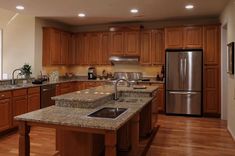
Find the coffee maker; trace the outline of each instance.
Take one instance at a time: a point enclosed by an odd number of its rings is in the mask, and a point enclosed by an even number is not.
[[[95,67],[89,67],[88,70],[88,79],[91,80],[92,79],[93,80],[97,78],[97,72]]]

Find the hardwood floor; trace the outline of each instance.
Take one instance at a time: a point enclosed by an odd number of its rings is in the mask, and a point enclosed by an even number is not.
[[[160,115],[158,125],[159,123],[160,127],[146,156],[235,156],[235,143],[226,129],[226,122],[218,119],[198,118],[184,117],[180,117]],[[30,134],[31,140],[31,156],[52,156],[55,152],[55,130],[47,128],[33,127]],[[18,156],[18,133],[5,136],[0,138],[0,156]]]
[[[159,123],[160,127],[158,132],[154,139],[154,140],[146,156],[235,156],[235,143],[232,139],[226,128],[226,122],[218,119],[198,118],[185,117],[165,116],[159,116]]]

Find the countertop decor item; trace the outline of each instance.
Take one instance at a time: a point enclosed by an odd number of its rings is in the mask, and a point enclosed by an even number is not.
[[[24,75],[26,79],[29,79],[31,74],[32,74],[31,69],[31,65],[30,65],[26,63],[22,66],[21,71],[22,69],[21,75]]]
[[[232,42],[228,44],[227,47],[228,48],[227,51],[227,73],[232,74],[233,76],[234,72],[234,42]]]

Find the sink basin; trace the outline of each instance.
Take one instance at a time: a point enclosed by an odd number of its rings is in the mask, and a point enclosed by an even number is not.
[[[101,109],[92,113],[89,115],[87,116],[92,117],[107,118],[112,118],[112,119],[116,118],[126,111],[128,109],[124,108],[117,108],[105,107]]]

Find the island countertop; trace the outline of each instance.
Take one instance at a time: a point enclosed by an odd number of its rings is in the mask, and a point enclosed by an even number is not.
[[[53,97],[52,98],[53,100],[58,101],[71,101],[94,102],[98,100],[108,96],[114,94],[114,86],[112,85],[104,85],[102,86],[96,87],[84,90],[61,95]],[[119,86],[118,87],[118,92],[121,93],[145,93],[149,94],[152,93],[158,89],[158,86],[146,86],[146,88],[144,89],[133,89],[133,87]]]
[[[136,102],[120,102],[112,100],[101,106],[97,107],[93,109],[75,108],[66,107],[52,106],[39,110],[21,115],[15,117],[16,120],[21,121],[33,122],[38,123],[58,125],[66,126],[70,126],[86,128],[90,128],[108,130],[117,130],[128,121],[137,113],[143,109],[152,99],[151,97],[142,97],[136,98],[135,96]],[[104,107],[121,108],[127,108],[127,111],[122,114],[118,117],[114,119],[103,118],[89,117],[88,115]],[[125,97],[125,99],[133,99],[133,97]]]

